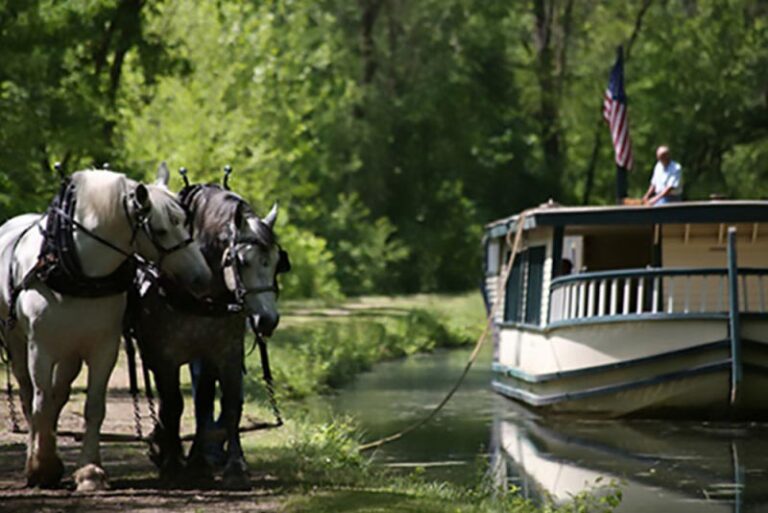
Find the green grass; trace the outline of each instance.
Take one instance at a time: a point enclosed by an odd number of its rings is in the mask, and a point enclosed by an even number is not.
[[[419,295],[393,298],[387,297],[371,297],[357,298],[335,305],[313,303],[291,302],[280,306],[284,320],[269,344],[272,368],[279,394],[283,398],[298,399],[342,387],[378,362],[442,348],[458,347],[474,343],[483,326],[484,314],[481,297],[477,292],[460,295]],[[246,392],[249,398],[263,397],[261,391],[258,353],[254,353],[247,359],[247,367],[251,369],[246,380]]]
[[[287,513],[343,513],[347,512],[368,513],[391,512],[439,513],[599,513],[611,511],[620,501],[620,493],[615,483],[596,483],[594,490],[576,495],[571,502],[558,506],[539,506],[521,497],[514,488],[498,487],[489,481],[484,465],[477,465],[480,470],[472,483],[465,486],[426,479],[423,469],[416,469],[409,475],[396,475],[381,467],[372,465],[367,456],[359,452],[360,433],[351,419],[340,419],[324,423],[313,422],[307,417],[298,416],[289,421],[283,429],[263,433],[257,437],[248,437],[243,441],[251,469],[268,470],[272,485],[285,497],[282,510]]]

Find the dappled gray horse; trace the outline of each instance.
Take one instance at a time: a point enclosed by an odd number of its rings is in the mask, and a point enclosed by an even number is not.
[[[104,416],[107,384],[118,354],[127,289],[135,274],[136,252],[154,263],[193,290],[206,291],[211,274],[199,249],[185,227],[185,212],[162,182],[148,187],[109,170],[79,171],[63,182],[60,192],[45,215],[29,214],[11,219],[0,227],[0,315],[4,320],[0,337],[9,352],[13,371],[19,383],[23,409],[29,428],[26,468],[27,485],[56,486],[65,470],[57,453],[56,432],[59,415],[69,396],[72,382],[79,373],[83,362],[88,366],[87,397],[85,407],[86,430],[75,478],[79,491],[107,488],[106,475],[101,467],[99,433]]]
[[[180,200],[191,215],[193,232],[213,273],[213,280],[204,300],[195,299],[171,279],[162,279],[158,282],[139,280],[129,311],[128,324],[138,342],[143,362],[153,372],[159,397],[159,421],[152,435],[151,457],[160,469],[161,477],[173,478],[183,466],[183,455],[179,432],[183,401],[179,386],[179,369],[182,364],[198,360],[205,370],[206,379],[219,379],[222,392],[222,419],[227,435],[225,478],[242,480],[247,474],[238,431],[242,410],[242,377],[246,320],[252,315],[261,334],[270,335],[278,324],[276,274],[288,270],[287,255],[277,243],[273,229],[277,214],[277,204],[263,220],[256,216],[248,203],[235,193],[213,184],[203,185],[186,186],[179,194]],[[191,471],[210,473],[201,450],[206,440],[206,415],[198,415],[195,438],[187,467]],[[198,406],[210,409],[208,402]]]

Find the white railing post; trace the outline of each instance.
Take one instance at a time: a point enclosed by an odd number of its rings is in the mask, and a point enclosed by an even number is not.
[[[557,310],[560,306],[558,302],[559,298],[558,289],[550,288],[549,296],[549,305],[550,305],[548,317],[546,321],[548,324],[556,320]]]
[[[622,312],[624,316],[629,314],[630,306],[631,280],[631,277],[626,277],[624,280],[623,304],[623,308]]]
[[[760,301],[760,311],[765,314],[766,311],[764,293],[764,281],[763,279],[764,277],[761,273],[758,277],[759,303]]]
[[[598,316],[604,316],[606,311],[606,303],[607,299],[606,286],[606,280],[600,280],[599,291],[599,298]]]
[[[668,306],[667,313],[671,314],[674,310],[674,290],[675,276],[669,276],[668,283]]]
[[[705,271],[698,273],[693,269],[679,274],[637,269],[637,271],[612,277],[594,277],[587,275],[550,288],[548,322],[605,317],[652,314],[664,314],[721,313],[727,311],[725,301],[727,276],[718,272]],[[741,312],[768,312],[768,282],[765,275],[742,272],[736,279],[741,290],[739,296]],[[757,287],[754,298],[750,298],[750,287]],[[646,306],[646,298],[651,302],[650,306]],[[755,284],[749,283],[753,275]]]
[[[577,299],[578,285],[577,283],[573,283],[570,288],[571,299],[570,312],[570,319],[573,319],[577,317]]]

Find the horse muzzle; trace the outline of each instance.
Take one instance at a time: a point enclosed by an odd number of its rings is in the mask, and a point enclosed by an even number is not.
[[[273,314],[269,314],[255,315],[252,317],[254,318],[256,327],[259,333],[267,337],[271,336],[277,327],[279,323],[280,316],[277,312]]]

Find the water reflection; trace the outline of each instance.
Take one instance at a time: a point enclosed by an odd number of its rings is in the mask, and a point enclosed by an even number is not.
[[[622,502],[619,512],[699,512],[710,511],[733,512],[768,510],[768,482],[765,469],[768,461],[768,431],[764,425],[739,425],[649,421],[599,421],[589,422],[560,419],[537,419],[520,415],[513,417],[499,417],[493,422],[491,452],[493,473],[496,479],[518,485],[528,497],[537,498],[547,495],[561,502],[592,484],[599,478],[613,478],[621,481]]]
[[[379,463],[397,468],[424,467],[434,477],[459,481],[471,481],[486,465],[478,466],[478,455],[490,455],[490,479],[517,485],[529,498],[538,499],[547,496],[557,501],[564,500],[593,484],[599,478],[620,480],[623,500],[618,512],[739,512],[768,511],[768,424],[739,424],[659,421],[581,421],[573,419],[537,417],[489,390],[490,366],[481,361],[463,387],[433,422],[399,441],[377,451],[375,458]],[[382,364],[333,399],[333,410],[357,416],[370,438],[389,434],[420,418],[436,405],[461,371],[467,356],[466,352],[445,352]]]

